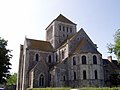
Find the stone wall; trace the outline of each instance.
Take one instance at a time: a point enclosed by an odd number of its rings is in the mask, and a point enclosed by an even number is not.
[[[33,77],[34,75],[33,83],[33,87],[40,87],[38,83],[39,83],[39,78],[40,74],[43,74],[45,78],[45,86],[43,87],[48,87],[49,85],[49,67],[54,63],[54,59],[53,56],[54,58],[54,53],[52,52],[47,52],[35,50],[31,50],[29,53],[30,58],[29,59],[29,70],[31,70],[32,69],[34,73]],[[38,54],[39,54],[39,60],[37,61],[35,61],[35,55]],[[49,55],[51,55],[51,62],[49,62]],[[31,78],[32,77],[29,77],[29,83]]]
[[[84,85],[88,86],[92,85],[93,86],[98,86],[96,85],[101,86],[105,83],[103,83],[104,78],[102,77],[104,77],[103,74],[103,66],[101,62],[101,58],[100,60],[101,56],[98,54],[92,54],[88,53],[90,54],[83,54],[71,56],[68,61],[68,74],[69,72],[68,77],[69,75],[68,80],[72,82],[68,85],[75,87],[73,86],[78,87],[76,86],[77,84],[73,84],[77,82],[78,83],[78,81],[80,85],[77,85],[81,87],[82,86],[86,86]],[[82,55],[85,55],[87,58],[87,64],[82,64],[81,59]],[[95,55],[97,56],[97,59],[98,63],[94,65],[92,62],[92,56]],[[86,72],[86,80],[83,79],[83,70],[87,71]],[[76,57],[76,65],[73,65],[73,57]],[[94,71],[97,70],[97,75],[98,79],[95,79],[95,76]],[[74,72],[76,72],[76,80],[74,80]],[[95,85],[93,83],[93,85],[89,82],[94,82],[99,84]],[[82,84],[80,84],[81,82],[82,80]]]

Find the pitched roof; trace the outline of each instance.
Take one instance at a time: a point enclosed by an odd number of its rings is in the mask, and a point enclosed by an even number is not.
[[[84,38],[83,37],[77,46],[74,50],[73,53],[77,52],[78,53],[85,53],[89,52],[94,53],[99,53],[95,47],[94,48],[92,44],[91,46],[91,43],[86,39]]]
[[[62,42],[58,48],[60,48],[66,44],[67,42],[67,40],[69,40],[74,37],[75,34],[74,34],[70,36],[67,37],[69,38],[67,38]]]
[[[44,51],[54,51],[54,50],[50,42],[46,41],[37,40],[31,39],[26,39],[28,47],[28,49],[34,49]]]
[[[81,38],[85,38],[90,42],[88,43],[92,43],[90,44],[94,46],[93,47],[97,48],[97,47],[90,38],[84,30],[85,29],[81,28],[78,33],[78,34]],[[77,36],[77,35],[76,34],[76,36]]]
[[[55,19],[55,21],[59,21],[71,24],[74,24],[77,25],[71,21],[61,14]]]
[[[48,27],[55,21],[59,21],[67,23],[77,25],[71,21],[61,14],[49,24],[45,30],[47,30]]]
[[[120,65],[117,60],[112,60],[112,62],[111,62],[107,59],[102,59],[103,61],[103,65],[109,65],[112,69],[116,70],[120,70]]]
[[[119,70],[120,70],[120,65],[118,61],[116,60],[112,60],[112,62],[117,68],[114,69]]]

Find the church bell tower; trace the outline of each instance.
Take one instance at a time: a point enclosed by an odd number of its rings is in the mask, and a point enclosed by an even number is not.
[[[61,14],[55,19],[54,19],[46,29],[46,41],[49,41],[52,45],[54,49],[58,48],[63,42],[76,33],[76,24],[71,21],[65,17]]]

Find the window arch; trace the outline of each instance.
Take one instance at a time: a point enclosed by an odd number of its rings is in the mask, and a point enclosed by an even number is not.
[[[82,64],[86,64],[86,56],[84,54],[82,57]]]
[[[83,79],[87,79],[86,75],[87,77],[86,72],[86,71],[84,69],[83,74]]]
[[[95,79],[98,79],[97,70],[95,70],[94,73]]]
[[[73,57],[73,65],[76,65],[76,59],[77,58]]]
[[[52,62],[51,58],[51,55],[49,55],[48,58],[48,62],[51,63]]]
[[[93,59],[93,64],[97,64],[97,58],[94,54]]]
[[[39,54],[36,54],[35,57],[35,61],[39,61]]]
[[[39,77],[39,85],[40,87],[44,87],[44,84],[45,78],[43,74],[42,73]]]

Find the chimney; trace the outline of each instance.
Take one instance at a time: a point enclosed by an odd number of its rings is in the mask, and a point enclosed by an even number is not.
[[[111,63],[112,61],[112,56],[108,56],[108,59]]]

